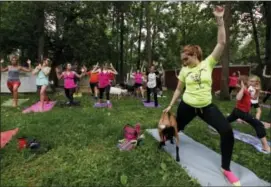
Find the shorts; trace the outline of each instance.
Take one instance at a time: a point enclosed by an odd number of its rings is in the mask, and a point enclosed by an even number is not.
[[[96,86],[98,89],[98,82],[94,83],[89,83],[91,89],[94,89]]]
[[[259,103],[253,103],[255,104],[251,104],[251,107],[256,108],[254,109],[260,108]]]
[[[138,83],[135,83],[134,86],[135,88],[139,88],[142,87],[142,84]]]
[[[19,87],[21,84],[21,82],[19,81],[7,81],[7,85],[9,89],[13,89],[14,86],[17,86],[19,89]]]

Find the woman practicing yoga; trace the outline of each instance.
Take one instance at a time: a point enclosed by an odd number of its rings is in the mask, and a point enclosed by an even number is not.
[[[240,186],[240,181],[230,169],[230,163],[231,161],[234,143],[233,131],[231,126],[220,111],[212,102],[212,71],[223,52],[226,40],[226,38],[223,18],[224,12],[224,8],[219,6],[213,12],[217,20],[218,30],[217,44],[211,55],[209,55],[206,59],[202,61],[202,51],[199,46],[191,45],[185,46],[181,54],[181,60],[187,65],[180,70],[178,85],[169,106],[163,112],[168,112],[179,97],[183,90],[184,85],[186,88],[182,100],[179,105],[177,112],[177,118],[178,131],[184,130],[185,126],[191,122],[197,115],[204,121],[218,131],[220,135],[222,162],[222,171],[224,175],[231,184],[235,186]]]
[[[12,56],[10,59],[11,63],[12,64],[4,68],[2,68],[2,63],[4,63],[4,61],[2,58],[0,65],[1,63],[1,72],[5,72],[8,71],[8,75],[7,86],[13,96],[13,107],[17,107],[18,105],[18,89],[21,84],[19,76],[21,70],[22,71],[26,72],[30,72],[32,71],[31,66],[31,62],[29,59],[27,60],[28,68],[23,67],[18,65],[18,57],[16,56]]]
[[[101,66],[100,69],[97,64],[96,66],[92,72],[93,73],[99,73],[98,79],[99,97],[99,101],[97,102],[101,103],[102,101],[104,92],[106,93],[107,107],[110,108],[112,107],[112,105],[110,101],[110,73],[114,73],[112,74],[117,75],[118,73],[114,68],[111,62],[110,65],[112,69],[113,70],[110,70],[108,69],[106,64]]]
[[[157,89],[157,79],[159,75],[159,74],[158,72],[158,76],[155,69],[155,67],[153,64],[150,68],[149,72],[147,72],[147,101],[144,102],[149,103],[150,103],[150,96],[152,92],[154,96],[154,99],[155,107],[158,107]]]
[[[86,73],[89,77],[89,82],[92,95],[93,96],[94,96],[97,101],[98,97],[98,76],[99,76],[98,72],[94,73],[92,72],[98,64],[98,62],[96,66],[94,64],[91,70]],[[87,68],[85,67],[84,67],[85,69]]]
[[[231,96],[232,91],[236,89],[237,87],[238,79],[240,75],[240,74],[239,70],[237,73],[239,74],[237,76],[236,72],[233,72],[231,76],[229,78],[229,93]]]
[[[260,120],[261,116],[261,111],[262,113],[259,103],[259,99],[261,87],[261,81],[259,77],[255,76],[252,76],[249,78],[248,87],[249,85],[248,90],[249,94],[250,92],[251,100],[251,107],[255,108],[257,113],[256,114],[256,119]]]
[[[59,79],[63,78],[64,80],[64,87],[66,97],[70,101],[66,104],[70,106],[77,104],[74,101],[73,94],[75,93],[76,89],[75,77],[80,78],[85,75],[86,70],[83,67],[81,70],[82,73],[80,75],[73,71],[72,70],[72,65],[69,63],[67,63],[66,68],[66,70],[60,74],[60,70],[57,68],[55,69],[58,80]]]
[[[142,86],[143,82],[143,75],[142,70],[143,72],[143,65],[140,72],[140,69],[137,69],[136,72],[132,73],[131,76],[134,80],[135,84],[134,83],[134,87],[136,94],[137,98],[140,94],[138,93],[141,93],[141,97],[144,98],[144,91]]]
[[[36,78],[37,92],[39,93],[40,97],[40,105],[41,103],[39,110],[42,112],[44,108],[44,102],[49,102],[49,99],[46,93],[46,90],[49,84],[49,75],[51,71],[51,67],[49,67],[49,60],[50,59],[46,58],[42,61],[42,64],[40,64],[37,66],[36,67],[32,73],[33,75],[37,75]]]
[[[252,126],[255,130],[258,137],[261,141],[263,146],[263,150],[267,152],[270,152],[270,148],[267,141],[266,136],[266,132],[264,126],[264,124],[260,121],[252,116],[249,112],[251,108],[251,93],[249,92],[248,85],[248,77],[246,76],[241,76],[240,78],[240,82],[241,88],[236,97],[237,101],[236,107],[234,109],[231,114],[227,118],[227,119],[229,123],[233,122],[239,118],[243,120]],[[253,80],[253,78],[249,80]]]

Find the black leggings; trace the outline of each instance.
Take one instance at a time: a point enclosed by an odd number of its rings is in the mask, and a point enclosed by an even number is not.
[[[245,121],[251,125],[255,130],[257,135],[260,139],[266,136],[266,132],[264,126],[261,121],[260,121],[255,118],[249,113],[244,112],[236,108],[235,108],[230,115],[230,116],[227,117],[227,119],[229,123],[233,122],[239,118]]]
[[[95,87],[99,86],[98,85],[98,83],[90,83],[90,87],[93,95],[95,94]]]
[[[211,126],[215,128],[220,135],[220,146],[222,158],[222,168],[226,170],[230,170],[230,164],[232,156],[234,141],[233,133],[231,125],[228,123],[226,119],[217,107],[213,104],[211,104],[205,107],[201,108],[195,108],[181,101],[178,107],[177,112],[177,117],[178,131],[183,130],[184,130],[185,126],[197,116],[198,116],[204,121]]]
[[[267,93],[265,97],[263,99],[263,103],[265,103],[271,95],[270,93]]]
[[[157,92],[157,88],[156,87],[154,88],[148,88],[147,86],[147,102],[150,102],[150,97],[151,91],[153,93],[154,97],[155,106],[158,106]]]
[[[229,87],[229,93],[230,95],[232,91],[236,89],[236,87]]]
[[[68,88],[70,89],[64,88],[66,97],[67,97],[70,103],[73,103],[74,102],[73,95],[75,92],[75,88]]]
[[[103,94],[105,91],[106,95],[106,99],[109,100],[110,100],[110,90],[111,86],[109,85],[104,88],[99,88],[99,99],[103,99]]]

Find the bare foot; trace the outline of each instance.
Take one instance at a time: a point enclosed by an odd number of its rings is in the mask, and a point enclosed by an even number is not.
[[[263,146],[263,150],[267,152],[268,153],[270,153],[270,147],[268,146],[264,147]]]

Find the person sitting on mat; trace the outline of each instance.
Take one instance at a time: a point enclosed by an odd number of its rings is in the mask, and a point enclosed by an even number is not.
[[[93,73],[97,73],[98,71],[98,84],[99,94],[99,98],[98,102],[101,103],[102,101],[104,92],[106,92],[107,106],[108,108],[112,108],[112,105],[110,101],[110,79],[109,75],[110,73],[114,73],[116,75],[119,73],[113,68],[113,71],[108,69],[106,65],[103,65],[99,68],[96,64],[96,66],[92,72]],[[114,66],[111,64],[110,63],[111,67],[112,67]]]
[[[28,68],[23,67],[18,64],[18,57],[16,56],[12,56],[10,59],[11,64],[4,68],[2,68],[2,63],[4,63],[4,60],[2,59],[0,64],[1,66],[1,72],[5,72],[8,71],[8,75],[7,86],[11,93],[12,93],[13,99],[13,107],[17,107],[18,105],[18,88],[19,88],[21,84],[19,75],[20,73],[20,71],[27,72],[31,72],[32,70],[31,66],[31,62],[29,59],[27,60]]]
[[[143,65],[140,71],[140,69],[135,70],[137,71],[131,74],[131,78],[133,78],[135,83],[134,86],[135,91],[136,95],[137,98],[139,95],[139,93],[141,93],[141,97],[144,98],[144,91],[142,86],[143,80],[143,75],[142,73],[143,69]]]
[[[150,103],[150,97],[151,93],[153,93],[154,99],[155,108],[156,107],[158,107],[157,89],[157,77],[160,76],[156,74],[155,66],[153,65],[152,65],[149,70],[149,72],[147,72],[147,101],[144,102],[146,103]]]
[[[223,19],[224,11],[224,7],[217,6],[213,13],[217,20],[218,29],[217,44],[212,53],[206,59],[202,61],[202,51],[200,47],[196,45],[188,45],[184,47],[181,56],[181,60],[186,63],[187,66],[183,67],[180,72],[178,84],[171,101],[168,107],[163,111],[166,112],[170,111],[172,106],[176,101],[182,92],[184,85],[186,89],[177,110],[177,118],[178,131],[183,131],[187,124],[189,124],[197,115],[208,124],[216,129],[220,135],[220,143],[222,159],[222,173],[230,183],[236,186],[240,186],[240,181],[230,169],[230,164],[232,156],[234,141],[233,131],[231,126],[217,106],[212,103],[212,71],[220,58],[224,50],[226,38],[224,23]]]
[[[94,64],[91,70],[86,73],[87,76],[88,74],[89,78],[89,83],[91,91],[92,96],[94,96],[94,97],[97,101],[98,97],[98,72],[94,73],[92,72],[95,68],[97,65],[98,67],[98,63],[97,62],[96,66]],[[85,67],[84,67],[85,69],[87,68]]]
[[[51,71],[51,67],[49,67],[49,60],[50,59],[46,58],[44,60],[43,58],[42,64],[40,64],[37,66],[36,67],[32,73],[33,75],[37,75],[36,78],[37,91],[40,97],[40,106],[39,110],[42,112],[44,109],[44,102],[48,103],[49,102],[49,98],[46,93],[46,90],[49,84],[49,75]]]
[[[249,112],[251,108],[251,96],[248,89],[248,77],[246,76],[241,76],[240,79],[240,84],[241,86],[240,90],[236,96],[237,102],[236,106],[233,110],[231,114],[227,117],[227,122],[231,123],[235,121],[239,118],[243,120],[249,124],[254,128],[259,139],[261,139],[263,150],[269,153],[270,152],[270,148],[267,141],[266,136],[266,132],[264,126],[264,124],[260,121],[252,116]]]
[[[66,66],[66,70],[60,74],[60,70],[57,68],[55,69],[58,80],[59,79],[63,78],[64,80],[64,88],[65,94],[67,98],[70,101],[66,104],[70,106],[75,105],[77,104],[74,101],[73,94],[75,93],[76,85],[74,77],[80,78],[85,75],[86,70],[83,67],[81,70],[82,73],[80,75],[73,71],[72,72],[72,67],[71,63],[67,63]]]

